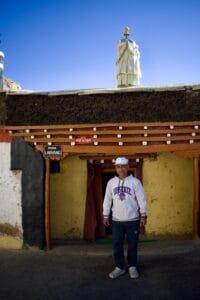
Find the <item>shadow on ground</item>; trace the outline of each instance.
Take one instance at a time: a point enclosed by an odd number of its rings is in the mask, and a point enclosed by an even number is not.
[[[56,245],[48,252],[40,250],[0,250],[0,299],[5,300],[14,299],[18,300],[23,299],[44,299],[68,299],[143,299],[200,299],[200,240],[190,240],[168,241],[164,241],[158,241],[140,242],[138,252],[138,269],[141,276],[137,279],[132,279],[126,274],[114,280],[109,278],[108,273],[114,268],[111,243],[98,242],[94,243],[69,241],[63,245]],[[126,255],[127,245],[125,245],[125,253]]]

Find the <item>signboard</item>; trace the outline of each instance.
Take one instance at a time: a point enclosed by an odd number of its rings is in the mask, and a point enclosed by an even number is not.
[[[46,145],[44,148],[43,154],[46,158],[48,156],[52,156],[61,157],[62,155],[62,150],[60,145],[50,145],[52,146]]]
[[[89,144],[93,142],[92,137],[88,136],[77,136],[75,139],[75,143],[80,144]]]

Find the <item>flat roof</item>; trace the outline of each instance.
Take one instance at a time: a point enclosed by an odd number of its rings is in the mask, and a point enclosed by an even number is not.
[[[138,92],[147,92],[168,91],[177,91],[190,89],[191,90],[200,90],[200,83],[195,83],[193,84],[179,84],[175,85],[155,86],[137,86],[133,87],[115,88],[101,88],[81,89],[63,90],[53,91],[25,90],[13,91],[3,90],[0,92],[6,92],[6,94],[18,95],[23,94],[31,94],[46,95],[50,96],[65,95],[80,95],[101,94],[113,94],[117,93]]]
[[[149,87],[145,86],[124,88],[106,89],[90,89],[46,92],[33,91],[5,92],[0,93],[0,125],[45,125],[49,124],[53,125],[58,124],[108,123],[127,122],[164,122],[175,121],[179,122],[200,120],[200,84],[195,84],[191,85],[182,85]]]

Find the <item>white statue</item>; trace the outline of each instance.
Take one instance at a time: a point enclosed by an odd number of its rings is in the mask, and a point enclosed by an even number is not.
[[[118,55],[116,63],[117,67],[117,77],[118,87],[135,86],[139,85],[140,77],[141,79],[140,58],[140,53],[138,47],[138,45],[133,41],[129,39],[128,38],[129,32],[129,28],[125,26],[124,33],[125,38],[120,40],[119,39],[118,48]]]

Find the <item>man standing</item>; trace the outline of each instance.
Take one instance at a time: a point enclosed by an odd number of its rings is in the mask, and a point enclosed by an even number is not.
[[[108,181],[103,204],[103,211],[104,225],[109,227],[109,216],[112,204],[112,228],[113,250],[114,258],[116,267],[109,275],[110,278],[116,278],[125,273],[124,256],[124,240],[125,234],[127,235],[128,249],[127,253],[128,271],[131,278],[136,278],[140,276],[137,270],[137,252],[140,226],[145,226],[147,219],[147,202],[146,195],[140,180],[133,176],[132,174],[128,175],[129,165],[128,159],[124,157],[118,157],[115,162],[116,173],[119,176],[115,176]]]

